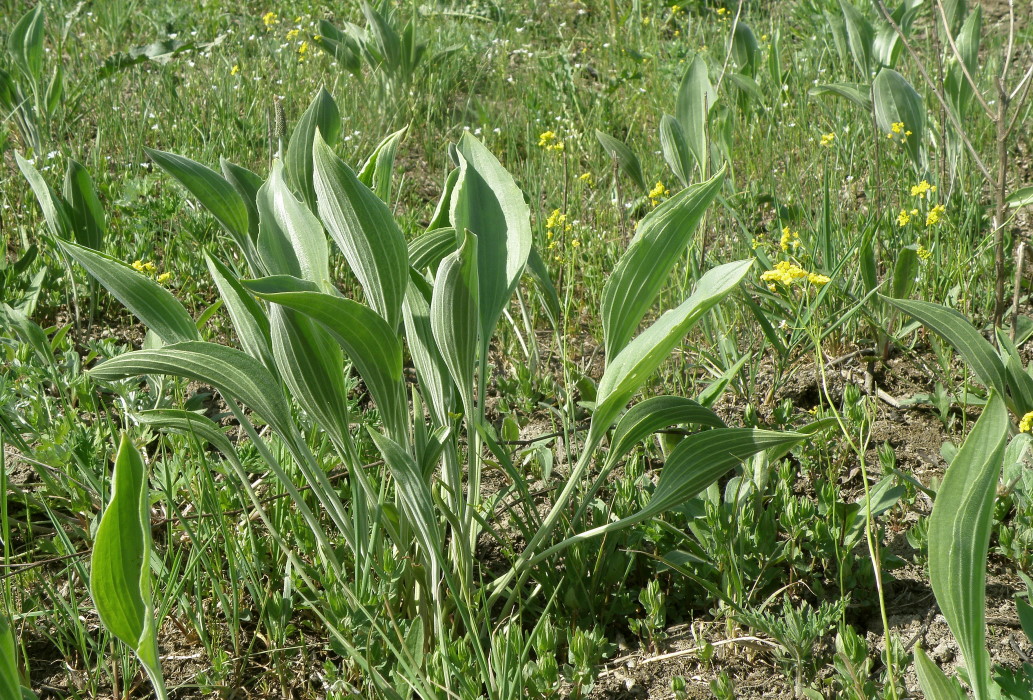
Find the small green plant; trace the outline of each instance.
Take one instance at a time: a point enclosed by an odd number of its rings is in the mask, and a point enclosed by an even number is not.
[[[643,611],[643,617],[632,619],[629,623],[632,632],[646,639],[651,650],[657,652],[659,643],[665,638],[666,618],[666,597],[661,588],[658,580],[653,579],[644,588],[640,590],[638,599]]]

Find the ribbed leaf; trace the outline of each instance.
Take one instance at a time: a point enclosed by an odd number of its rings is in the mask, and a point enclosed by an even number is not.
[[[246,353],[262,362],[269,369],[275,368],[270,341],[270,324],[263,309],[244,288],[230,270],[219,261],[206,254],[208,268],[233,325],[234,330],[242,348]]]
[[[430,318],[430,306],[432,295],[432,286],[421,276],[413,270],[403,309],[403,317],[409,350],[418,376],[420,388],[426,400],[432,417],[436,425],[443,426],[448,424],[448,414],[453,411],[453,382],[435,341]]]
[[[478,323],[478,238],[468,231],[459,250],[445,258],[440,265],[435,279],[430,307],[430,319],[432,331],[443,360],[459,391],[463,406],[468,415],[474,415],[474,375],[477,357]]]
[[[407,245],[386,204],[358,179],[352,170],[335,154],[317,132],[313,146],[315,168],[314,182],[320,218],[344,255],[363,288],[369,305],[385,319],[391,328],[397,328],[408,279]]]
[[[625,143],[614,137],[601,131],[597,130],[595,132],[597,139],[610,158],[616,160],[619,169],[632,180],[640,190],[645,191],[649,189],[645,181],[639,159]]]
[[[263,184],[263,179],[250,170],[232,163],[224,158],[220,158],[220,167],[225,178],[233,187],[237,191],[245,205],[248,216],[248,233],[252,241],[257,239],[259,231],[259,215],[256,202],[259,190]]]
[[[448,227],[429,231],[412,239],[408,245],[409,264],[414,269],[421,272],[428,268],[435,272],[442,259],[457,249],[457,239],[455,229]]]
[[[195,341],[165,346],[159,350],[144,350],[127,353],[108,360],[88,371],[91,376],[100,381],[115,381],[148,374],[164,374],[209,383],[228,399],[235,398],[250,408],[290,444],[295,438],[294,425],[286,399],[279,383],[260,362],[239,350],[211,343]]]
[[[751,78],[756,75],[757,62],[760,52],[757,40],[749,25],[739,20],[735,25],[732,37],[732,58],[740,73]]]
[[[961,60],[974,80],[979,74],[978,60],[981,36],[982,9],[978,4],[965,20],[957,37],[956,44]],[[964,118],[974,93],[970,83],[964,74],[963,68],[952,51],[948,51],[947,69],[944,81],[944,91],[959,117]]]
[[[38,3],[35,7],[22,16],[11,30],[7,38],[7,50],[12,60],[33,83],[38,83],[41,77],[42,65],[45,16],[43,3]]]
[[[316,194],[313,183],[314,173],[313,144],[317,130],[328,145],[332,147],[337,144],[341,128],[341,117],[335,101],[326,89],[321,87],[304,113],[292,133],[288,145],[285,157],[286,180],[294,191],[299,194],[311,210],[315,211],[317,206]]]
[[[871,63],[871,55],[875,34],[875,29],[863,14],[852,4],[847,0],[840,0],[847,36],[848,45],[856,67],[859,74],[865,78],[869,75]]]
[[[151,599],[149,492],[147,486],[146,467],[129,437],[123,434],[115,463],[111,499],[100,520],[91,557],[90,591],[100,619],[107,629],[136,653],[161,698],[164,694],[161,670],[159,662],[153,605]]]
[[[942,337],[954,347],[983,384],[1004,396],[1006,392],[1006,376],[1003,364],[998,354],[993,347],[964,317],[960,312],[932,302],[898,299],[894,299],[880,295],[882,300],[911,316]]]
[[[1001,398],[993,393],[982,414],[948,468],[937,493],[929,523],[928,537],[930,581],[938,604],[964,656],[969,682],[976,700],[990,699],[991,677],[990,659],[986,649],[985,588],[988,549],[993,521],[994,502],[1009,428],[1008,412]]]
[[[148,277],[129,266],[107,255],[64,241],[57,241],[62,250],[80,264],[114,296],[166,343],[200,339],[199,334],[192,318],[179,301],[166,289]]]
[[[813,97],[826,95],[830,94],[844,98],[856,105],[864,112],[870,112],[872,107],[870,92],[866,86],[854,83],[835,83],[813,86],[808,90],[808,94]]]
[[[532,243],[529,210],[522,193],[511,176],[498,161],[475,137],[466,132],[456,148],[460,162],[460,173],[451,204],[450,217],[457,232],[469,231],[477,237],[476,256],[481,343],[486,348],[499,317],[507,306],[524,271]]]
[[[225,455],[235,457],[236,453],[228,437],[216,423],[206,416],[194,412],[181,409],[153,409],[139,412],[136,416],[141,425],[155,427],[188,435],[195,435],[206,441]]]
[[[918,272],[919,266],[918,248],[916,244],[900,247],[894,267],[892,283],[892,297],[899,299],[906,299],[910,294],[914,286]]]
[[[234,186],[219,174],[206,166],[180,155],[144,148],[147,155],[164,170],[175,179],[209,211],[238,245],[246,257],[253,251],[249,235],[249,224],[248,209],[243,199]]]
[[[75,235],[75,229],[69,207],[62,197],[48,185],[34,165],[15,152],[17,165],[28,182],[36,197],[42,209],[48,228],[55,239],[72,240]]]
[[[64,198],[68,205],[75,232],[75,241],[81,245],[101,251],[106,230],[105,214],[96,192],[92,179],[86,169],[76,161],[69,159],[63,190]]]
[[[680,124],[673,116],[665,114],[662,118],[659,131],[662,150],[665,160],[683,186],[688,187],[692,179],[693,165],[693,157],[689,149],[684,133]]]
[[[707,124],[709,110],[713,108],[718,96],[710,82],[708,66],[702,56],[697,54],[690,63],[682,79],[679,89],[675,115],[684,133],[686,141],[701,175],[707,173],[708,151]]]
[[[450,227],[450,219],[449,219],[452,196],[459,177],[459,168],[455,167],[449,171],[446,177],[443,189],[430,221],[426,229],[428,232],[443,228]]]
[[[710,204],[721,188],[724,178],[723,170],[709,180],[682,191],[653,210],[640,223],[630,245],[607,280],[603,290],[601,316],[604,336],[606,360],[612,360],[628,344],[646,313],[652,305],[675,263],[681,258],[695,234],[696,228]]]
[[[268,273],[272,275],[289,275],[310,281],[321,287],[329,283],[329,245],[321,223],[304,204],[295,198],[283,177],[284,170],[280,161],[274,161],[270,177],[258,192],[257,205],[260,218],[260,230],[256,247]]]
[[[392,180],[395,156],[398,145],[407,128],[403,127],[382,140],[374,150],[358,173],[359,180],[369,187],[380,199],[389,204],[391,199]]]
[[[913,132],[907,138],[905,147],[915,166],[920,171],[924,171],[927,167],[924,145],[926,117],[926,110],[922,98],[904,77],[890,68],[882,68],[873,82],[873,92],[876,121],[877,127],[882,134],[892,133],[892,123],[903,123],[905,130]]]
[[[665,313],[651,326],[631,342],[615,357],[609,361],[598,388],[597,404],[588,441],[590,445],[609,428],[627,403],[668,356],[692,326],[711,308],[734,289],[751,268],[753,260],[746,260],[721,265],[707,272],[699,281],[693,294],[678,307]]]
[[[949,679],[929,658],[919,644],[915,649],[915,666],[920,687],[929,700],[966,700],[966,695],[956,680]]]
[[[658,430],[674,425],[703,425],[715,428],[725,427],[724,422],[711,410],[688,398],[673,396],[658,396],[640,402],[627,411],[618,422],[610,441],[610,448],[607,457],[607,465],[611,465],[628,453],[637,444]]]
[[[261,298],[304,314],[321,325],[342,348],[364,380],[383,417],[384,422],[393,436],[403,429],[407,409],[402,370],[402,345],[395,329],[369,308],[353,300],[315,291],[303,281],[283,276],[245,282],[245,287]]]

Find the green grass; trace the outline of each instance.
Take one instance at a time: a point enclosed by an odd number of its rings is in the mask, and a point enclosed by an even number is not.
[[[407,82],[363,65],[356,76],[313,44],[318,21],[365,23],[357,4],[336,15],[314,3],[262,4],[123,0],[97,3],[47,2],[43,90],[60,63],[64,96],[38,117],[41,150],[33,153],[12,117],[0,123],[0,216],[6,253],[0,301],[28,312],[29,324],[0,314],[0,439],[4,447],[0,512],[3,612],[12,622],[23,680],[37,692],[84,698],[149,692],[136,658],[101,625],[89,591],[89,561],[120,434],[127,431],[149,465],[153,595],[169,697],[363,697],[380,696],[461,697],[603,697],[605,665],[629,654],[650,656],[752,634],[776,646],[758,653],[774,688],[818,697],[899,697],[918,690],[907,643],[916,630],[866,624],[898,613],[896,595],[928,581],[925,519],[946,461],[919,472],[906,440],[878,448],[902,413],[950,455],[969,430],[984,386],[941,340],[877,297],[892,292],[957,308],[982,331],[992,327],[994,299],[993,190],[965,154],[952,166],[942,111],[905,50],[895,66],[925,100],[929,169],[917,171],[904,146],[873,126],[873,116],[844,98],[810,94],[817,84],[870,82],[832,27],[843,18],[836,1],[744,2],[740,14],[759,44],[752,72],[726,51],[739,6],[714,2],[393,3],[402,24],[419,7],[415,32],[428,51]],[[482,364],[484,435],[452,415],[456,466],[483,473],[483,502],[464,511],[436,459],[425,482],[445,561],[429,558],[401,467],[367,429],[386,434],[415,457],[421,438],[385,424],[356,373],[343,374],[346,440],[324,428],[293,389],[287,418],[301,431],[297,446],[205,382],[150,375],[146,380],[100,381],[84,371],[148,343],[142,324],[57,247],[14,156],[21,152],[58,191],[70,157],[90,171],[108,220],[102,251],[124,263],[147,262],[194,319],[211,310],[200,337],[233,348],[241,344],[205,263],[206,252],[243,280],[256,275],[219,223],[148,157],[144,148],[178,153],[218,170],[220,157],[267,177],[272,160],[321,86],[333,96],[343,120],[336,155],[356,169],[388,133],[407,128],[396,155],[390,209],[406,241],[424,234],[452,165],[446,148],[470,132],[512,173],[530,213],[531,236],[558,291],[561,314],[553,327],[542,290],[525,274]],[[727,178],[640,327],[686,300],[704,272],[726,262],[757,257],[744,283],[685,336],[635,396],[690,396],[712,405],[728,426],[791,431],[823,419],[833,426],[796,446],[751,457],[696,496],[633,526],[558,548],[568,536],[634,516],[663,488],[664,466],[691,431],[674,429],[640,442],[590,491],[605,459],[590,460],[536,554],[556,550],[533,568],[520,556],[584,454],[606,360],[600,310],[606,285],[642,221],[664,197],[649,197],[659,182],[674,196],[682,188],[661,152],[660,119],[676,112],[681,76],[697,54],[706,61],[720,101],[710,117],[711,171],[727,163]],[[1006,462],[990,525],[991,568],[1008,593],[1019,594],[1030,568],[1033,488],[1024,457]],[[196,437],[137,423],[141,410],[200,410],[228,430],[237,465]],[[673,674],[747,686],[737,646],[731,656],[684,655]],[[992,100],[1007,18],[984,8],[979,85]],[[100,76],[106,58],[166,38],[197,47]],[[930,7],[921,9],[908,36],[930,72],[940,70]],[[640,160],[644,191],[601,148],[596,130],[625,142]],[[984,161],[996,163],[994,125],[973,106],[964,126]],[[347,297],[369,301],[344,257],[330,245],[329,276]],[[946,386],[946,404],[918,401],[893,410],[864,384],[866,371],[899,400]],[[831,281],[789,286],[760,279],[782,259]],[[337,500],[355,516],[369,540],[353,546],[325,507]],[[638,677],[653,697],[680,697],[660,671]],[[16,3],[0,12],[8,29],[34,4]],[[1033,27],[1020,11],[1015,44],[1028,47]],[[1017,104],[1019,130],[1007,147],[1017,155],[1029,106]],[[996,654],[1006,673],[1024,674],[1015,656]],[[710,636],[699,644],[683,630],[709,622]],[[912,268],[895,267],[906,247],[919,247]],[[1023,186],[1020,167],[1010,168],[1008,192]],[[910,192],[923,179],[938,187],[923,198]],[[1014,401],[1009,432],[1030,407]],[[1021,236],[1013,226],[1004,238],[1010,256]],[[868,524],[863,503],[869,489],[877,515]],[[1014,86],[1026,67],[1020,54],[1009,82]],[[942,222],[926,223],[934,205],[943,204]],[[538,145],[548,130],[563,150]],[[287,130],[277,135],[277,103]]]

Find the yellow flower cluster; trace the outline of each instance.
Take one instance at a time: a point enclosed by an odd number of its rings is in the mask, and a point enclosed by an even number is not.
[[[299,36],[300,30],[295,28],[288,31],[286,35],[286,39],[291,40],[295,39]]]
[[[669,190],[663,185],[662,181],[657,181],[656,185],[652,188],[648,194],[649,199],[653,206],[657,206],[660,202],[670,194]]]
[[[891,131],[886,134],[888,139],[893,139],[895,135],[901,135],[901,141],[902,143],[906,142],[908,137],[913,134],[911,130],[906,130],[903,122],[895,122],[891,124]]]
[[[820,144],[823,147],[830,148],[835,140],[835,134],[830,132],[821,135]]]
[[[937,189],[936,185],[931,185],[927,180],[923,180],[915,186],[912,186],[910,192],[912,197],[926,198],[927,193],[935,193]]]
[[[558,139],[557,134],[553,131],[549,130],[541,133],[539,136],[538,146],[543,148],[548,151],[564,151],[564,145],[562,141]]]
[[[299,62],[304,62],[308,49],[309,45],[307,41],[302,41],[297,50],[299,58],[298,57]]]
[[[932,254],[930,250],[919,244],[917,251],[917,255],[922,262],[926,261],[930,258]]]
[[[132,268],[137,271],[152,276],[154,276],[157,271],[157,267],[154,263],[149,261],[145,262],[140,260],[135,260],[131,265]],[[171,279],[171,274],[167,272],[157,275],[156,280],[160,283],[164,283]]]
[[[546,229],[547,227],[549,237],[551,237],[552,231],[557,230],[569,231],[573,228],[567,221],[567,216],[558,209],[554,209],[550,214],[546,221]]]
[[[820,286],[827,284],[831,280],[828,276],[804,270],[803,268],[786,260],[777,263],[773,269],[762,273],[760,280],[768,283],[771,291],[777,290],[776,283],[789,287],[805,280],[813,285]]]
[[[266,28],[271,30],[273,25],[277,24],[279,20],[278,16],[275,12],[269,11],[262,16],[262,21]]]
[[[1025,414],[1021,419],[1019,424],[1019,428],[1020,432],[1033,432],[1033,411],[1032,411]]]
[[[907,210],[902,209],[898,215],[897,220],[897,224],[902,227],[907,225],[911,221],[911,216]]]
[[[580,175],[578,179],[589,187],[594,187],[595,183],[594,177],[591,172],[585,172]]]
[[[927,213],[926,222],[926,227],[939,224],[943,219],[943,214],[945,210],[945,206],[941,204],[937,204]]]
[[[239,74],[240,70],[239,64],[234,64],[236,65],[233,65],[230,71],[231,76],[235,76],[235,75]]]
[[[800,247],[801,243],[799,235],[799,232],[791,232],[788,226],[787,226],[782,229],[782,231],[779,244],[783,252],[787,252],[791,249],[795,251]]]

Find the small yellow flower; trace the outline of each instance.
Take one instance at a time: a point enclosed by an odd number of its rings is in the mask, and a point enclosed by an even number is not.
[[[563,228],[568,217],[558,209],[554,209],[550,214],[546,221],[546,228],[550,230]]]
[[[299,57],[299,62],[304,60],[306,54],[308,50],[309,45],[307,41],[302,41],[297,50]]]
[[[144,263],[140,260],[135,260],[131,265],[136,271],[140,272],[144,272],[145,268]]]
[[[592,187],[595,185],[594,177],[591,172],[586,172],[581,174],[578,179],[582,182],[584,182],[587,186]]]
[[[930,250],[919,244],[916,252],[918,257],[922,262],[926,261],[930,258],[932,254]]]
[[[553,131],[549,130],[541,133],[539,136],[538,146],[550,151],[560,151],[564,150],[564,144],[558,139],[557,134]]]
[[[904,122],[895,122],[891,124],[891,129],[892,133],[899,134],[904,132]]]
[[[234,64],[236,65],[233,65],[230,71],[231,76],[235,76],[235,75],[239,74],[240,70],[239,64]]]
[[[1032,411],[1025,414],[1021,419],[1019,424],[1019,428],[1020,432],[1033,432],[1033,411]]]
[[[821,135],[820,146],[829,148],[832,144],[835,139],[835,134],[830,132]]]
[[[286,39],[291,40],[295,39],[299,36],[300,30],[295,28],[288,31],[286,35]]]
[[[269,11],[262,16],[262,20],[266,28],[270,29],[279,21],[278,16],[275,12]]]
[[[818,286],[822,286],[830,282],[830,278],[826,275],[815,273],[808,273],[807,279],[810,283]]]
[[[662,199],[666,198],[670,193],[668,189],[663,185],[662,181],[657,181],[656,185],[652,188],[648,194],[649,199],[654,206],[658,205]]]
[[[157,275],[156,281],[163,284],[167,282],[171,279],[171,273],[167,272]]]
[[[926,198],[927,194],[936,192],[936,185],[931,185],[927,180],[923,180],[915,186],[912,186],[910,192],[912,197]]]
[[[794,251],[799,248],[801,244],[799,234],[799,232],[791,232],[788,226],[787,226],[782,229],[782,231],[779,244],[783,252],[788,252],[791,247]]]
[[[902,209],[898,215],[897,222],[899,226],[906,226],[910,222],[911,218],[907,211]]]
[[[945,210],[945,205],[935,205],[928,213],[926,219],[926,226],[932,226],[941,222],[943,217],[943,213]]]
[[[575,248],[576,248],[580,247],[581,243],[579,239],[576,238],[571,241],[571,246]]]

